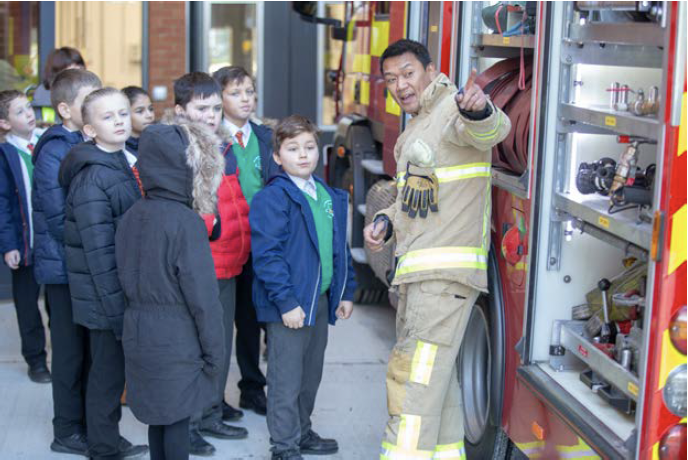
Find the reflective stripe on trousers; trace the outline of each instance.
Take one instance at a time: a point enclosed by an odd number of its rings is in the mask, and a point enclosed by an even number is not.
[[[421,451],[405,450],[385,442],[383,442],[380,460],[395,460],[399,459],[406,460],[425,460],[429,459],[433,460],[437,459],[448,460],[464,460],[466,456],[463,442],[444,445],[438,445],[434,451]]]

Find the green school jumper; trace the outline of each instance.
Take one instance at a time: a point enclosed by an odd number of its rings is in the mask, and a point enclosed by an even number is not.
[[[311,209],[315,223],[318,241],[321,264],[322,282],[320,294],[324,294],[330,287],[333,275],[333,205],[331,197],[327,191],[320,183],[316,182],[317,201],[305,192],[303,192],[307,199]]]
[[[31,154],[23,151],[17,147],[15,147],[26,167],[30,183],[29,185],[32,184],[33,172],[33,166]]]
[[[246,200],[250,206],[253,198],[256,193],[262,189],[264,185],[261,173],[261,161],[259,145],[255,133],[251,133],[248,143],[243,149],[236,141],[232,146],[233,152],[237,160],[239,171],[239,180],[242,191]]]

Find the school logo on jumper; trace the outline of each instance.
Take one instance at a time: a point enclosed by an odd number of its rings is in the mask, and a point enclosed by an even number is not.
[[[260,156],[256,156],[254,159],[254,166],[256,170],[260,171],[262,166]]]
[[[323,209],[326,213],[329,218],[333,219],[334,214],[332,201],[333,200],[329,199],[325,201],[324,201],[322,205]]]

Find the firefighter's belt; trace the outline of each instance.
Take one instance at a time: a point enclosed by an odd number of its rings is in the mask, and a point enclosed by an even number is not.
[[[419,216],[426,219],[429,210],[433,212],[438,212],[439,180],[432,169],[415,167],[409,163],[404,178],[404,185],[402,189],[402,212],[406,212],[411,219]]]

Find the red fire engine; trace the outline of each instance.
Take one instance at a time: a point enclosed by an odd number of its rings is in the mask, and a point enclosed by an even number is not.
[[[358,300],[375,301],[388,283],[395,263],[392,250],[372,255],[363,248],[362,229],[377,211],[393,202],[396,193],[393,146],[407,119],[385,88],[378,61],[388,44],[405,37],[426,43],[439,69],[461,86],[473,67],[481,73],[480,85],[510,117],[514,128],[509,138],[493,151],[493,221],[489,295],[474,308],[460,358],[468,458],[509,458],[520,452],[531,458],[629,458],[652,459],[686,458],[686,3],[671,2],[442,2],[346,2],[343,26],[332,29],[333,37],[343,40],[342,67],[335,80],[339,118],[335,139],[325,160],[329,182],[352,191],[351,246],[363,287]],[[299,13],[310,15],[302,4]]]

